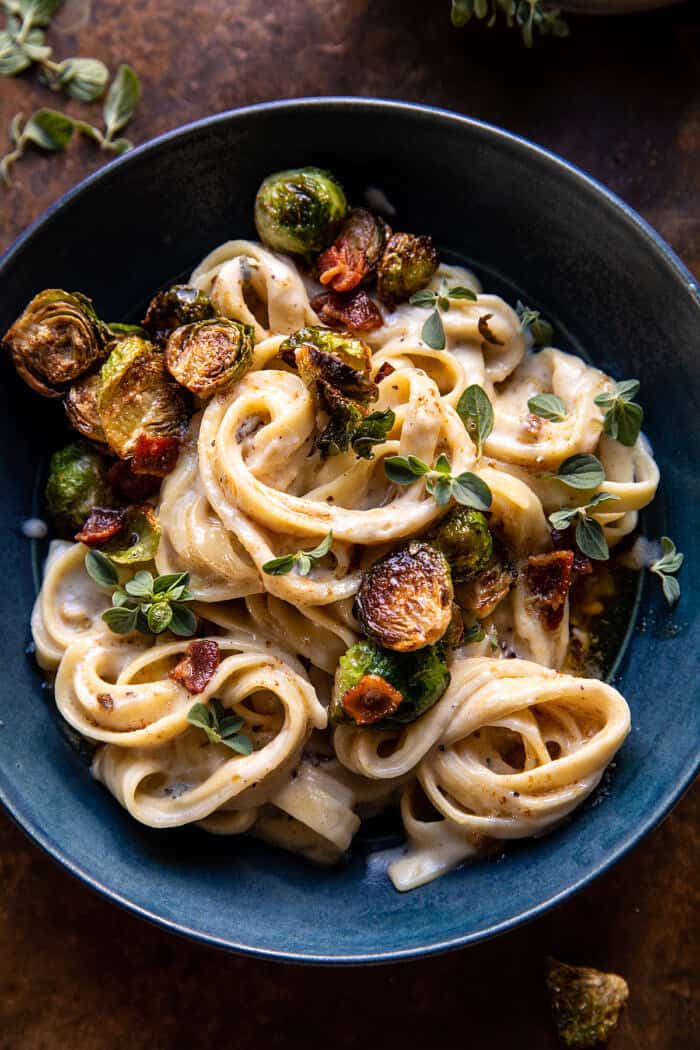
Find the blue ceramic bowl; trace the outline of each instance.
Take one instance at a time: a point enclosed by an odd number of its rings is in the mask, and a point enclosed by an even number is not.
[[[543,839],[520,844],[502,858],[473,864],[404,896],[394,891],[384,872],[395,842],[373,835],[358,844],[346,866],[328,872],[254,841],[211,837],[196,830],[157,831],[138,826],[102,787],[92,781],[84,758],[68,738],[26,650],[39,555],[21,535],[20,523],[35,507],[49,448],[62,438],[55,408],[26,390],[3,361],[0,447],[5,448],[0,559],[4,611],[0,647],[0,799],[38,844],[89,885],[148,919],[210,943],[263,956],[313,962],[372,962],[416,956],[468,944],[517,925],[566,898],[616,861],[662,819],[690,782],[696,769],[700,732],[696,699],[700,642],[698,487],[700,375],[696,356],[700,316],[698,287],[666,244],[628,207],[578,170],[526,141],[454,114],[390,102],[323,98],[270,104],[222,114],[169,134],[112,163],[68,194],[22,237],[0,264],[0,331],[4,330],[36,291],[47,286],[78,288],[94,297],[101,315],[116,319],[137,312],[152,289],[188,270],[215,245],[231,236],[252,235],[252,202],[258,183],[270,171],[310,162],[337,170],[356,199],[367,185],[379,185],[395,204],[406,227],[432,233],[440,244],[466,257],[489,288],[542,308],[556,324],[559,345],[584,354],[613,375],[640,377],[649,435],[662,471],[661,490],[644,523],[649,535],[670,534],[686,554],[680,604],[670,613],[655,579],[641,580],[636,627],[631,622],[615,679],[632,708],[633,730],[603,786],[566,826]]]

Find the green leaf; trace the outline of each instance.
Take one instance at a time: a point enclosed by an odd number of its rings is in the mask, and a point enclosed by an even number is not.
[[[452,0],[451,13],[451,20],[453,25],[458,28],[465,26],[471,19],[474,13],[474,0]]]
[[[22,138],[47,151],[51,152],[63,150],[70,140],[74,129],[74,123],[72,119],[64,114],[45,108],[41,108],[32,115],[23,130]]]
[[[463,643],[473,643],[483,641],[486,636],[483,627],[477,623],[472,626],[465,634],[463,639]]]
[[[150,572],[142,570],[136,573],[134,577],[125,584],[124,588],[127,593],[135,597],[148,597],[153,593],[154,581],[153,577]]]
[[[636,379],[620,381],[615,383],[615,388],[617,396],[627,403],[633,401],[640,389],[640,381]]]
[[[172,618],[169,627],[171,632],[177,636],[182,637],[190,637],[195,633],[197,626],[197,618],[194,612],[188,607],[177,602],[172,602],[170,606],[172,614]]]
[[[373,447],[384,442],[395,423],[395,414],[393,410],[387,409],[382,411],[373,412],[366,416],[358,426],[351,438],[351,447],[358,458],[374,459]]]
[[[172,620],[172,610],[169,602],[156,602],[148,608],[147,616],[147,620],[149,628],[154,634],[160,634],[168,628]]]
[[[550,514],[548,519],[554,528],[560,531],[564,531],[581,513],[581,508],[576,507],[570,508],[563,508]]]
[[[251,740],[245,735],[238,735],[231,738],[223,739],[220,741],[234,751],[242,755],[250,755],[253,750],[253,745]]]
[[[429,466],[423,461],[410,453],[407,459],[408,466],[414,476],[421,476],[429,472]]]
[[[189,582],[189,572],[181,572],[159,575],[152,583],[152,593],[155,595],[170,591],[182,585],[186,586]]]
[[[98,585],[105,587],[115,587],[118,583],[118,573],[114,566],[104,554],[97,550],[89,550],[85,557],[85,567],[88,574]]]
[[[284,575],[290,572],[294,566],[295,562],[295,554],[288,554],[283,556],[272,559],[263,564],[262,571],[267,574],[275,576]]]
[[[125,138],[120,138],[107,142],[103,142],[103,148],[106,148],[118,155],[125,153],[133,148],[133,143],[129,140]]]
[[[333,534],[331,530],[316,548],[306,551],[305,554],[310,558],[316,560],[323,558],[328,554],[331,548],[333,540]]]
[[[528,410],[534,415],[553,422],[562,422],[566,417],[566,409],[562,400],[557,396],[553,394],[541,394],[533,397],[528,400]]]
[[[223,718],[219,722],[219,733],[222,738],[226,738],[236,734],[245,724],[245,720],[237,716],[228,716]]]
[[[427,473],[429,469],[427,465],[423,463],[415,457],[394,456],[385,458],[383,462],[385,473],[389,480],[396,484],[405,485],[411,484],[415,481],[417,476]],[[416,469],[420,463],[420,469]]]
[[[106,65],[98,59],[82,58],[70,58],[60,63],[57,75],[59,82],[65,92],[72,97],[84,102],[94,101],[102,97],[106,89],[109,78],[109,71]]]
[[[680,585],[677,579],[673,576],[661,574],[662,590],[666,599],[669,604],[674,604],[680,597]]]
[[[443,475],[450,475],[451,471],[451,465],[449,460],[443,452],[439,456],[435,464],[434,470]]]
[[[437,297],[435,292],[428,289],[424,289],[414,293],[409,299],[409,304],[423,308],[432,308],[434,305]]]
[[[684,554],[677,551],[674,543],[668,536],[661,537],[662,557],[651,565],[652,570],[670,573],[678,571],[682,565],[684,560]]]
[[[198,702],[193,705],[187,712],[187,721],[193,725],[206,730],[211,727],[211,715],[209,709],[205,704]]]
[[[435,310],[430,315],[422,327],[421,336],[426,345],[434,349],[441,350],[445,348],[446,342],[444,328],[439,312]]]
[[[481,456],[484,443],[493,430],[494,416],[493,406],[488,396],[481,386],[473,384],[463,392],[457,404],[457,412],[477,450],[477,456]]]
[[[609,392],[604,392],[594,397],[594,404],[602,408],[609,408],[613,406],[616,400],[616,394]]]
[[[112,602],[112,605],[117,607],[126,606],[131,608],[135,607],[133,602],[125,592],[120,590],[114,590],[111,598]]]
[[[107,624],[111,631],[116,634],[126,634],[136,629],[137,625],[137,610],[124,607],[113,607],[103,612],[102,617],[103,621]]]
[[[586,509],[592,509],[602,504],[614,501],[617,501],[621,498],[615,494],[607,492],[600,492],[595,494],[586,506]]]
[[[306,576],[310,573],[313,563],[310,557],[306,554],[302,552],[298,552],[295,556],[294,562],[294,566],[298,574],[302,576]]]
[[[617,399],[604,417],[604,432],[613,439],[618,441],[626,447],[632,447],[638,438],[643,420],[643,409],[638,404]]]
[[[112,139],[115,133],[122,129],[132,118],[140,99],[141,90],[138,77],[130,66],[123,64],[119,68],[115,77],[109,89],[103,110],[103,116],[107,134],[107,139]]]
[[[530,329],[534,341],[536,345],[548,345],[552,342],[553,332],[552,325],[542,317],[539,311],[529,308],[518,299],[516,306],[516,312],[519,318],[522,330]]]
[[[464,472],[453,479],[452,488],[452,494],[458,504],[482,511],[488,510],[492,502],[492,494],[488,485],[478,476],[470,472]]]
[[[475,292],[468,288],[460,286],[455,286],[449,289],[449,298],[457,300],[468,300],[473,302],[477,302],[477,296]]]
[[[24,22],[36,26],[47,26],[50,22],[58,6],[60,0],[16,0],[11,6],[11,10],[18,14],[23,18]]]
[[[426,489],[440,506],[445,506],[450,501],[453,491],[453,482],[451,478],[442,476],[436,479],[430,479],[426,484]]]
[[[595,520],[586,516],[581,516],[577,524],[575,535],[576,542],[581,552],[593,560],[604,561],[609,560],[609,550],[602,526]]]
[[[212,717],[212,723],[218,731],[221,720],[225,718],[227,710],[220,699],[215,697],[210,700],[210,710]]]
[[[561,465],[556,473],[545,476],[555,478],[571,488],[586,490],[597,488],[605,479],[605,472],[601,463],[593,454],[576,454],[566,459]]]
[[[0,31],[0,76],[14,76],[28,68],[32,64],[32,60],[23,46],[16,41],[7,31]]]

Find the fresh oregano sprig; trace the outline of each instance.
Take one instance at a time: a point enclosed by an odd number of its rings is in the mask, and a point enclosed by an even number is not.
[[[461,286],[455,286],[449,287],[446,280],[442,278],[438,292],[428,289],[423,289],[413,294],[409,300],[409,304],[432,311],[422,327],[421,338],[426,344],[433,349],[441,350],[445,348],[446,340],[443,323],[440,315],[449,311],[450,307],[450,300],[462,300],[477,301],[477,296],[472,289]]]
[[[643,420],[643,408],[633,400],[641,387],[637,379],[615,382],[614,391],[600,394],[594,398],[594,403],[599,407],[606,410],[604,415],[603,426],[605,434],[627,447],[633,446],[638,438]]]
[[[457,404],[457,412],[477,450],[477,457],[482,456],[483,446],[493,429],[494,421],[494,412],[492,404],[488,396],[481,386],[474,384],[468,387],[462,394]]]
[[[582,506],[561,509],[550,514],[548,519],[555,529],[563,531],[576,522],[575,535],[576,543],[582,553],[593,560],[605,561],[609,559],[609,547],[602,527],[599,522],[590,516],[589,512],[605,503],[620,499],[617,495],[606,492],[601,492],[594,495],[590,502]]]
[[[556,473],[551,473],[543,476],[558,480],[570,488],[586,490],[591,490],[599,487],[605,480],[605,471],[601,462],[593,454],[576,454],[563,461]]]
[[[568,25],[561,16],[560,9],[540,0],[451,0],[451,21],[457,27],[463,27],[474,17],[486,21],[489,28],[495,25],[499,11],[505,16],[508,28],[515,26],[520,29],[523,41],[528,48],[532,47],[535,33],[542,36],[567,37],[569,33]]]
[[[552,422],[561,422],[567,417],[566,408],[563,402],[557,395],[544,393],[531,397],[528,401],[528,409],[531,414]]]
[[[518,300],[516,304],[516,312],[519,319],[521,328],[524,332],[528,328],[532,335],[534,343],[539,346],[545,346],[551,344],[553,336],[553,328],[550,322],[546,320],[541,316],[540,312],[525,305],[522,301]]]
[[[241,755],[250,755],[253,750],[253,744],[249,737],[240,732],[245,723],[244,719],[235,715],[227,714],[227,710],[218,698],[213,698],[208,705],[200,702],[194,704],[187,713],[187,719],[189,723],[203,730],[211,743],[222,744]]]
[[[330,531],[320,544],[311,550],[305,551],[299,550],[293,553],[274,558],[263,564],[262,569],[266,574],[275,576],[288,574],[294,569],[301,577],[309,574],[314,564],[328,554],[331,548],[334,534]]]
[[[464,472],[456,476],[452,476],[450,460],[442,453],[438,458],[433,468],[414,455],[387,457],[384,461],[384,469],[389,480],[399,485],[410,485],[420,478],[424,478],[427,491],[439,505],[444,506],[453,498],[459,504],[482,511],[488,510],[492,501],[492,494],[487,484],[476,475],[470,472]]]
[[[680,570],[684,560],[684,554],[676,550],[674,542],[668,536],[661,536],[662,556],[649,566],[649,570],[660,578],[664,596],[669,604],[675,603],[680,597],[680,585],[674,574]]]
[[[97,550],[90,550],[85,557],[85,568],[93,580],[101,586],[114,588],[112,595],[112,607],[103,613],[102,618],[114,634],[126,634],[136,630],[145,634],[160,634],[168,628],[173,634],[188,638],[194,634],[197,624],[197,617],[185,603],[191,601],[193,597],[188,588],[189,574],[185,572],[160,575],[154,578],[148,571],[139,571],[120,588],[117,569],[107,556]]]

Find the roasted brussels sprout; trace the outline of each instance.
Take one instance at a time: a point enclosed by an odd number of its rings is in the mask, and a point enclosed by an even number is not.
[[[391,232],[385,221],[362,207],[351,210],[343,221],[333,244],[320,255],[316,263],[321,284],[329,286],[336,292],[349,292],[364,280],[375,270]]]
[[[323,458],[337,455],[348,450],[353,437],[365,417],[363,409],[352,399],[343,395],[335,386],[319,380],[318,385],[320,401],[330,417],[327,424],[317,437],[315,443]]]
[[[19,375],[32,389],[46,397],[60,397],[70,383],[82,375],[105,355],[109,332],[96,315],[92,302],[80,293],[70,293],[57,289],[48,289],[35,296],[20,316],[5,334],[2,343],[9,352]]]
[[[438,254],[429,236],[404,233],[395,233],[389,240],[378,265],[377,274],[377,289],[379,297],[388,304],[395,304],[406,300],[417,291],[426,286],[437,269],[439,261]]]
[[[100,373],[91,373],[72,384],[64,400],[64,408],[69,421],[73,428],[86,438],[99,444],[107,444],[97,406],[97,395],[100,385]]]
[[[493,542],[487,519],[483,513],[470,508],[458,506],[429,534],[428,541],[442,551],[450,565],[453,581],[458,584],[470,580],[486,567],[493,553]]]
[[[140,325],[111,322],[107,325],[112,340],[120,341],[130,336],[139,336],[137,337],[148,339],[149,335],[146,329]]]
[[[498,604],[507,596],[517,577],[517,570],[510,561],[505,547],[493,536],[493,551],[490,559],[486,566],[466,583],[459,586],[457,600],[461,608],[473,614],[479,619],[483,619],[491,614]]]
[[[568,965],[548,957],[545,966],[545,980],[551,997],[554,1020],[559,1033],[567,1046],[579,1050],[587,1050],[608,1041],[618,1022],[620,1013],[628,998],[629,992],[627,982],[618,974],[602,972],[591,968]]]
[[[174,285],[169,288],[159,292],[152,298],[142,323],[148,334],[149,338],[159,346],[164,347],[171,332],[182,326],[210,319],[217,315],[210,298],[205,293],[187,285]]]
[[[45,490],[45,496],[48,509],[58,528],[71,536],[81,528],[93,507],[110,505],[111,493],[105,477],[104,462],[100,454],[80,442],[75,442],[54,453],[50,461],[49,474]]]
[[[441,646],[431,646],[414,653],[402,654],[382,649],[371,640],[364,640],[352,646],[340,659],[335,678],[332,698],[329,712],[331,720],[337,724],[347,724],[380,728],[414,721],[426,712],[443,694],[449,685],[450,677]]]
[[[346,196],[332,173],[313,167],[282,171],[271,175],[262,182],[255,199],[255,224],[261,240],[273,250],[292,254],[305,255],[321,251],[329,245],[347,210]]]
[[[413,541],[407,546],[388,554],[365,571],[356,599],[355,612],[364,632],[385,648],[401,652],[414,651],[435,643],[446,633],[452,618],[453,588],[449,565],[443,554],[430,544]]]
[[[115,345],[100,372],[100,387],[97,394],[97,405],[105,436],[110,447],[120,458],[128,458],[135,451],[140,437],[160,438],[177,436],[181,433],[187,414],[183,392],[166,371],[163,355],[151,342],[132,336]]]
[[[178,383],[200,397],[208,397],[234,382],[246,372],[252,361],[254,341],[254,330],[251,326],[223,318],[214,318],[176,328],[169,336],[165,351],[165,363],[168,370]]]
[[[108,541],[101,549],[115,564],[132,564],[151,561],[155,557],[159,544],[161,530],[159,522],[154,510],[150,503],[130,507],[126,509],[121,529],[118,535]]]
[[[279,353],[283,360],[292,367],[298,367],[297,351],[306,347],[315,348],[338,359],[351,368],[368,377],[371,369],[371,350],[364,341],[350,334],[316,326],[307,326],[287,337],[280,346]]]

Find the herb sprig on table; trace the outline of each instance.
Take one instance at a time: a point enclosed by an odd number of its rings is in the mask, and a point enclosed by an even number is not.
[[[451,0],[451,18],[453,25],[460,28],[466,25],[474,18],[487,21],[489,28],[496,24],[499,14],[505,16],[507,27],[519,27],[524,43],[528,48],[532,47],[535,33],[542,36],[567,37],[569,33],[568,25],[562,18],[558,8],[540,0]]]

